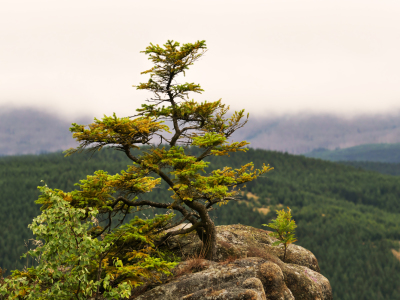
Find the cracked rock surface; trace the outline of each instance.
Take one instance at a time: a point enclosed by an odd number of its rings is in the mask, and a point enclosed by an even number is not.
[[[332,291],[329,281],[321,274],[316,257],[309,250],[294,244],[289,245],[285,263],[283,260],[283,247],[275,247],[271,244],[276,240],[268,235],[268,231],[242,225],[228,225],[226,226],[217,226],[217,261],[213,262],[198,258],[202,245],[195,232],[169,240],[167,245],[170,251],[186,260],[177,265],[174,270],[175,276],[167,278],[162,284],[152,287],[138,296],[130,299],[147,300],[174,300],[178,299],[203,300],[254,300],[288,300],[295,299],[332,300]]]

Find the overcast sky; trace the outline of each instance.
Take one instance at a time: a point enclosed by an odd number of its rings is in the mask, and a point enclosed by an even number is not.
[[[61,115],[86,115],[100,117],[115,111],[119,116],[131,115],[150,94],[143,91],[137,91],[131,85],[147,81],[148,77],[139,73],[150,66],[145,55],[140,53],[150,42],[162,44],[171,39],[184,43],[205,40],[209,49],[205,56],[194,65],[183,80],[201,84],[205,91],[202,95],[194,95],[195,100],[216,100],[221,98],[234,109],[244,108],[257,116],[271,114],[328,112],[346,115],[369,113],[386,113],[400,110],[400,1],[396,0],[240,0],[167,0],[138,1],[112,0],[4,0],[0,10],[0,105],[43,107],[46,111],[56,111]]]

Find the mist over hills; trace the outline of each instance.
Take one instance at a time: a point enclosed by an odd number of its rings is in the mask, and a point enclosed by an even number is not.
[[[370,115],[356,116],[352,118],[342,118],[338,116],[330,115],[299,115],[279,117],[265,119],[257,118],[253,118],[243,129],[239,130],[235,138],[244,139],[251,143],[251,147],[286,152],[293,154],[301,154],[309,152],[315,149],[323,148],[331,150],[338,148],[346,148],[365,144],[388,143],[400,143],[400,113],[393,115]]]
[[[250,147],[285,152],[293,154],[303,154],[319,148],[333,150],[337,148],[346,148],[364,144],[387,143],[400,143],[400,113],[389,115],[367,115],[350,118],[343,118],[332,115],[303,114],[261,118],[251,116],[248,123],[233,136],[233,140],[246,140],[250,142]],[[68,129],[73,122],[87,124],[93,121],[93,116],[72,118],[61,117],[47,112],[31,108],[15,108],[1,107],[0,112],[0,156],[22,154],[36,154],[68,149],[77,145]]]
[[[24,154],[36,154],[59,151],[78,146],[73,139],[69,129],[72,122],[90,122],[90,118],[77,118],[74,120],[60,117],[47,112],[36,109],[29,108],[19,109],[3,107],[0,110],[0,156]]]
[[[320,148],[321,149],[316,149],[308,153],[304,154],[307,157],[319,158],[324,160],[337,161],[367,162],[394,163],[400,163],[400,143],[396,143],[388,144],[383,143],[381,144],[365,144],[357,146],[347,148],[343,149],[329,150]]]

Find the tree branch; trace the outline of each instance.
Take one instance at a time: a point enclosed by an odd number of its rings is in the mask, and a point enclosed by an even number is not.
[[[149,169],[159,175],[175,192],[174,184],[170,178],[164,173],[161,170],[153,168],[154,167],[148,166],[146,165],[145,167]],[[123,145],[123,150],[128,157],[129,158],[133,161],[138,164],[143,164],[143,161],[135,157],[131,154],[127,145]]]
[[[186,220],[193,214],[191,213],[188,214],[188,215],[183,218],[179,221],[164,228],[163,228],[160,230],[154,233],[157,234],[170,229],[175,227],[181,224]]]
[[[162,208],[167,209],[171,208],[178,211],[185,217],[193,224],[197,224],[197,219],[193,218],[193,213],[188,212],[184,207],[176,204],[166,203],[159,203],[151,201],[146,200],[136,201],[132,201],[121,196],[119,196],[111,205],[111,207],[114,207],[118,202],[122,202],[127,205],[132,207],[148,205],[149,206],[157,208]]]
[[[208,201],[210,202],[206,205],[206,209],[210,208],[213,205],[220,202],[226,201],[237,200],[233,197],[225,197],[222,199],[215,200],[213,201]]]
[[[203,222],[197,222],[190,227],[186,229],[183,229],[175,231],[171,231],[169,232],[158,241],[155,244],[156,247],[158,247],[166,241],[169,237],[178,235],[182,234],[186,234],[191,232],[195,230],[197,231],[199,228],[204,226]]]

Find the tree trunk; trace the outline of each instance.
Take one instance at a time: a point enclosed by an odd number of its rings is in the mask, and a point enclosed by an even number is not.
[[[217,243],[216,236],[216,228],[214,223],[208,215],[207,214],[208,219],[207,217],[206,223],[204,236],[202,237],[203,247],[201,253],[204,257],[205,259],[213,261],[217,259],[216,250]]]
[[[210,217],[207,210],[206,206],[198,202],[194,201],[185,201],[186,205],[199,213],[201,221],[204,225],[196,231],[200,239],[204,243],[200,253],[201,256],[204,256],[205,259],[213,261],[217,259],[216,250],[217,243],[216,236],[216,228],[214,223]]]

